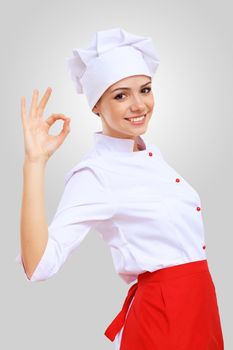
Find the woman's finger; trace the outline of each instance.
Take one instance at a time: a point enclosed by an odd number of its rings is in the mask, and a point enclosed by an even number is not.
[[[37,117],[39,118],[41,117],[43,113],[48,100],[51,94],[52,90],[50,87],[48,87],[44,95],[41,100],[37,109]]]
[[[67,120],[65,119],[69,119],[71,118],[67,118],[65,115],[60,113],[61,114],[52,114],[46,121],[47,124],[51,127],[57,119],[62,119]]]
[[[70,120],[71,119],[67,118],[66,119],[64,122],[63,127],[61,131],[57,136],[58,140],[61,142],[59,143],[63,142],[64,138],[70,131]]]
[[[29,116],[31,118],[35,118],[36,116],[37,98],[38,99],[39,92],[36,88],[35,90],[34,88],[33,95],[30,107]]]

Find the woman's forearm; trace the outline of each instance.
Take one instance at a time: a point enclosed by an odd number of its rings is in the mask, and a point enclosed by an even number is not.
[[[40,162],[32,162],[25,159],[23,167],[23,188],[22,199],[20,229],[21,251],[21,255],[25,271],[29,279],[30,279],[44,252],[48,239],[48,228],[45,211],[45,194],[44,196],[45,188],[44,182],[45,176],[45,169],[46,163],[42,161]]]

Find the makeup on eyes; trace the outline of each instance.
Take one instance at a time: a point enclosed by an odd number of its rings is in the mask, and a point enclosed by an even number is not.
[[[125,93],[123,92],[119,93],[113,98],[117,100],[118,100],[117,97]],[[146,87],[142,88],[142,90],[147,89],[149,89],[148,94],[151,90],[151,87]]]

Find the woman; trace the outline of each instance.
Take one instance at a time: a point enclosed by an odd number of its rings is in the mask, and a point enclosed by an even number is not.
[[[165,160],[158,146],[147,142],[140,136],[146,132],[153,112],[154,102],[152,87],[152,79],[159,62],[150,39],[134,35],[118,27],[109,30],[97,32],[86,49],[73,49],[74,56],[67,61],[77,93],[85,93],[91,110],[101,119],[103,131],[94,132],[94,147],[79,163],[68,172],[65,181],[65,189],[52,223],[47,227],[44,211],[43,184],[45,165],[52,154],[62,143],[69,132],[69,119],[63,115],[54,115],[43,122],[42,115],[52,90],[48,88],[38,106],[38,90],[34,91],[28,120],[26,120],[25,99],[22,98],[22,118],[25,140],[24,186],[21,221],[21,254],[19,258],[30,281],[45,280],[56,273],[74,249],[76,249],[91,229],[96,228],[110,248],[117,273],[127,284],[136,281],[130,288],[122,309],[106,329],[105,334],[111,341],[115,341],[115,348],[121,350],[172,350],[224,350],[223,339],[215,287],[208,267],[200,198],[197,192]],[[64,119],[63,131],[57,136],[48,135],[49,129],[57,119]]]

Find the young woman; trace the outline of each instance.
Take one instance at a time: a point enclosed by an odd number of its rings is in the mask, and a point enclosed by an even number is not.
[[[194,188],[166,162],[159,147],[153,143],[146,142],[141,136],[147,131],[154,107],[154,98],[152,90],[152,79],[159,62],[150,39],[134,35],[118,27],[109,30],[97,32],[86,49],[74,49],[74,57],[68,60],[68,65],[78,93],[85,93],[91,109],[102,121],[102,131],[94,132],[94,146],[75,167],[70,170],[65,179],[65,189],[52,223],[47,227],[44,206],[44,169],[49,158],[62,143],[70,131],[69,124],[70,118],[59,114],[53,115],[45,121],[42,116],[51,93],[49,87],[38,105],[38,90],[34,91],[28,120],[26,116],[25,98],[22,98],[21,111],[25,143],[24,184],[21,218],[21,253],[18,257],[29,280],[36,281],[48,279],[58,271],[72,251],[76,249],[91,229],[96,228],[110,248],[117,274],[128,284],[135,282],[130,288],[121,310],[106,329],[105,334],[114,343],[117,350],[224,350],[224,345],[215,287],[208,266],[200,197]],[[49,129],[57,119],[64,119],[63,131],[57,136],[48,135]]]

